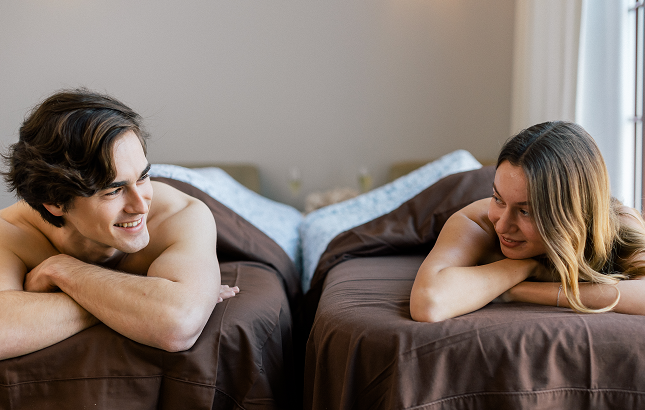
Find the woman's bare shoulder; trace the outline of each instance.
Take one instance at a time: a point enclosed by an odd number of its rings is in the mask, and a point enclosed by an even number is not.
[[[621,224],[629,227],[633,229],[645,232],[645,223],[642,214],[635,209],[628,206],[622,204],[618,204],[615,209],[618,216]]]
[[[448,220],[442,229],[433,248],[428,256],[426,265],[439,269],[446,266],[473,266],[483,263],[488,263],[492,256],[498,260],[497,253],[498,244],[493,226],[488,217],[488,208],[490,199],[485,199],[474,202],[454,213]]]
[[[486,198],[474,202],[466,206],[456,213],[457,216],[462,216],[467,218],[476,224],[487,233],[494,236],[494,228],[488,216],[488,211],[491,198]]]

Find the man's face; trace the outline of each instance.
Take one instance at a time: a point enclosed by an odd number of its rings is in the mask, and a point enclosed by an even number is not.
[[[147,227],[147,218],[153,194],[153,190],[148,175],[149,165],[139,139],[134,132],[128,131],[116,140],[113,147],[113,159],[117,177],[109,186],[90,197],[76,197],[69,210],[64,215],[66,229],[73,229],[72,241],[76,238],[90,248],[95,246],[97,251],[109,252],[110,247],[128,253],[134,253],[146,247],[149,241],[149,235]]]

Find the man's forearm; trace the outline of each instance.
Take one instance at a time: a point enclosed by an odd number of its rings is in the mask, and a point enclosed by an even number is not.
[[[99,321],[67,295],[61,292],[51,293],[36,293],[14,290],[0,291],[0,360],[30,353],[44,348],[59,342],[97,323]]]
[[[210,306],[203,304],[204,298],[199,292],[184,285],[164,278],[140,276],[119,272],[88,264],[62,254],[54,268],[50,268],[50,275],[54,284],[102,322],[127,337],[141,343],[171,351],[188,349],[199,335],[218,298],[217,292],[212,292]]]

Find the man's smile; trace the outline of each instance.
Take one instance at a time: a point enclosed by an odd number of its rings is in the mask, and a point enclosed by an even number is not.
[[[139,220],[131,222],[123,223],[118,223],[113,226],[125,228],[130,228],[138,226],[142,221],[143,218],[140,218]]]

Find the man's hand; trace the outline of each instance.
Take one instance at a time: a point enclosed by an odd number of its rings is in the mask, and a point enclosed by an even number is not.
[[[218,299],[218,303],[222,302],[225,299],[231,298],[232,297],[239,293],[239,289],[237,286],[231,287],[227,285],[221,285],[220,288],[220,294]]]
[[[59,254],[46,259],[25,275],[24,290],[30,292],[54,292],[60,290],[53,280],[53,275],[60,269],[73,269],[74,262],[81,262],[70,256],[62,254]]]

